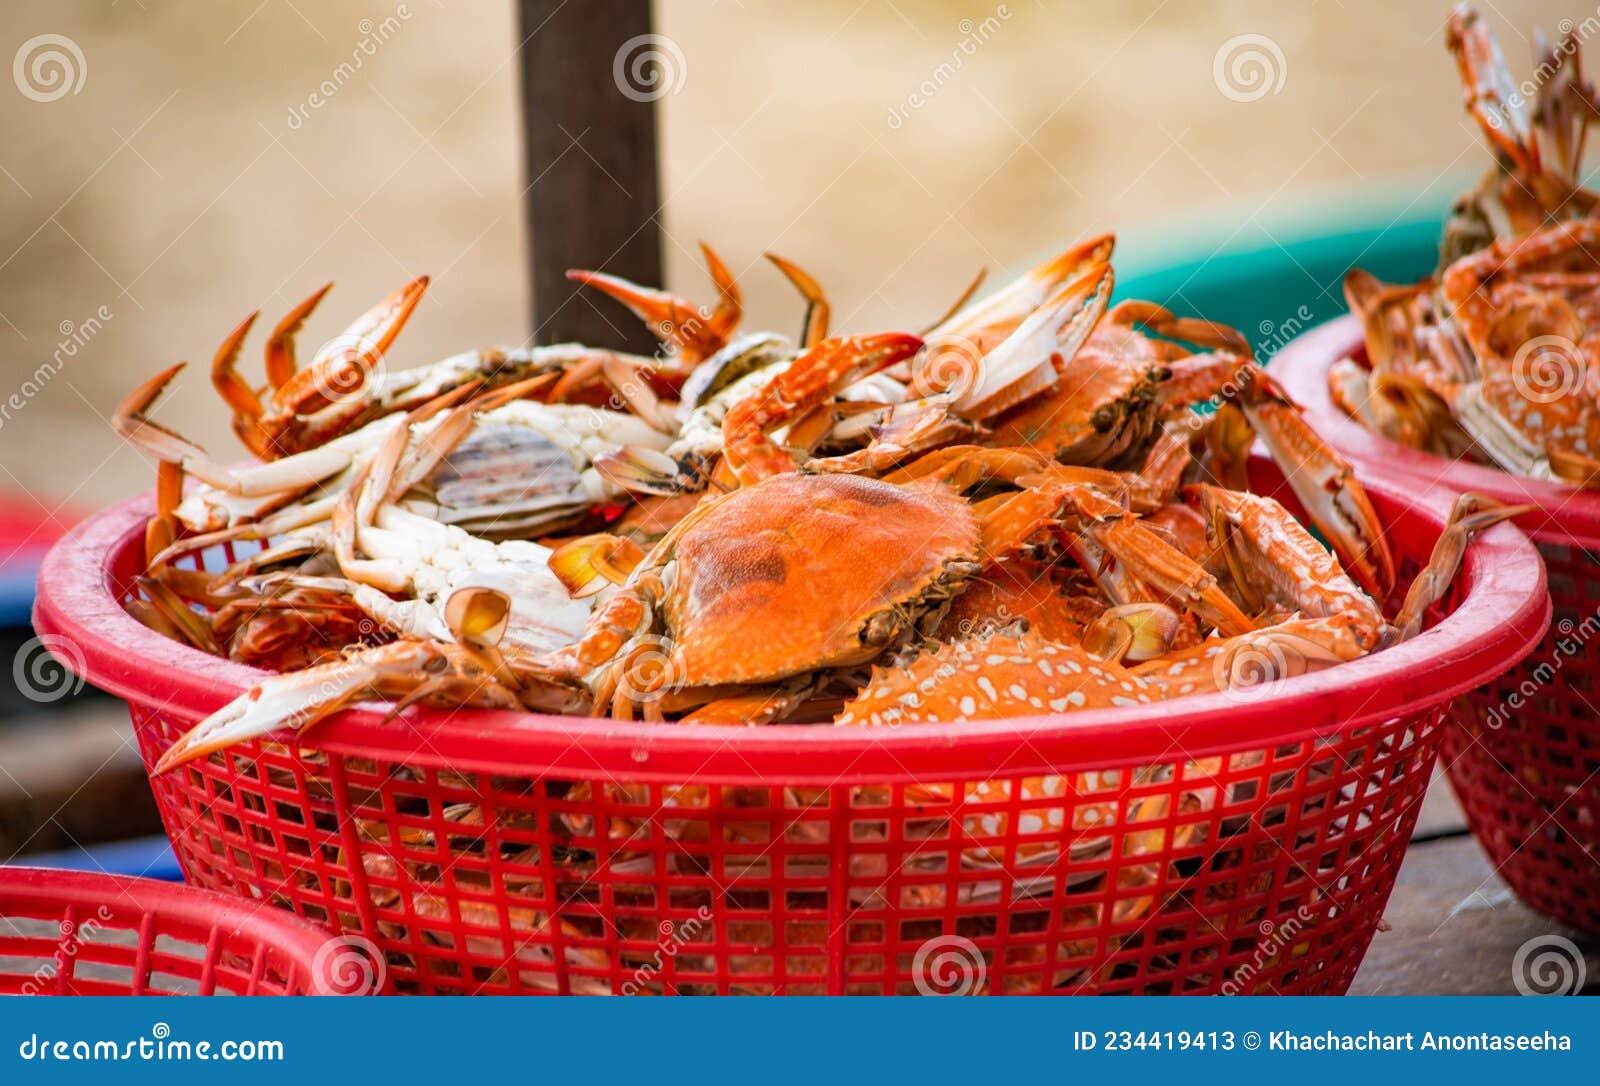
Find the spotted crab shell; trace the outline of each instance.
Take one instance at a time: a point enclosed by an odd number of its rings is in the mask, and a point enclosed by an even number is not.
[[[950,723],[1135,704],[1156,700],[1144,688],[1143,681],[1116,664],[1097,658],[1072,643],[1047,641],[1032,633],[1001,633],[949,643],[919,655],[908,666],[876,669],[870,682],[835,719],[837,725],[875,725],[932,722]]]

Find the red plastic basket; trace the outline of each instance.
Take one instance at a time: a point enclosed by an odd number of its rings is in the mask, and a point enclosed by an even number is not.
[[[207,891],[147,879],[21,867],[0,867],[0,994],[106,995],[225,994],[254,995],[330,994],[334,989],[329,973],[346,940],[278,910]]]
[[[1379,923],[1434,763],[1447,699],[1509,668],[1540,639],[1549,617],[1540,561],[1521,534],[1506,526],[1486,533],[1470,548],[1446,617],[1413,641],[1345,666],[1273,685],[1159,705],[966,725],[884,728],[671,726],[479,711],[410,710],[386,724],[381,709],[357,708],[321,724],[304,746],[261,743],[191,764],[152,782],[169,833],[190,881],[284,904],[301,915],[378,941],[400,989],[424,992],[890,993],[924,991],[1042,992],[1343,992]],[[121,608],[139,563],[148,498],[113,508],[81,526],[47,558],[36,613],[38,628],[73,641],[87,680],[128,699],[147,765],[197,720],[263,675],[201,654],[149,632]],[[1380,488],[1374,497],[1401,556],[1413,572],[1441,531],[1441,513]],[[1262,482],[1282,484],[1275,467],[1256,461]]]
[[[1459,726],[1446,732],[1442,749],[1447,771],[1475,835],[1501,875],[1525,903],[1572,926],[1600,934],[1600,659],[1589,642],[1600,632],[1600,493],[1512,475],[1487,466],[1443,458],[1401,446],[1354,423],[1332,404],[1326,381],[1329,366],[1344,356],[1366,361],[1361,329],[1356,317],[1344,317],[1314,330],[1287,346],[1271,368],[1306,411],[1313,426],[1361,468],[1362,477],[1396,489],[1430,487],[1452,495],[1474,490],[1508,503],[1534,503],[1539,510],[1517,520],[1546,560],[1554,619],[1544,642],[1515,669],[1466,695],[1452,715]]]

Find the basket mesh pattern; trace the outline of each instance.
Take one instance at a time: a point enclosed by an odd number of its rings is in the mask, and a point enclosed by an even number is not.
[[[1550,630],[1536,650],[1500,679],[1463,697],[1453,715],[1459,727],[1447,729],[1443,748],[1448,774],[1474,834],[1503,878],[1527,904],[1570,925],[1600,934],[1600,688],[1600,552],[1543,540],[1537,544],[1545,560],[1554,609]]]
[[[1173,738],[1184,711],[1141,719],[1137,740],[1114,752],[1063,746],[1062,719],[1040,721],[1057,755],[1044,760],[1020,729],[931,764],[950,767],[924,777],[791,751],[747,771],[719,737],[716,775],[640,762],[617,746],[598,756],[575,739],[547,773],[494,754],[492,735],[475,745],[496,773],[452,769],[419,730],[403,741],[312,749],[261,741],[216,753],[152,780],[167,831],[190,882],[284,909],[378,946],[396,990],[421,993],[1340,993],[1347,988],[1382,917],[1445,731],[1443,699],[1361,716],[1267,685],[1237,690],[1236,728],[1207,730],[1204,748],[1188,749]],[[196,708],[165,701],[160,673],[122,683],[147,765],[197,721]],[[1439,524],[1406,512],[1389,521],[1406,587]],[[132,592],[142,536],[130,529],[104,555],[105,586],[120,600]],[[238,557],[230,550],[203,555],[208,569]],[[868,749],[873,729],[847,729]],[[1461,602],[1453,593],[1434,620]]]
[[[303,916],[378,941],[400,989],[424,992],[886,993],[945,990],[1001,992],[1342,992],[1354,976],[1398,869],[1441,736],[1439,710],[1326,739],[1161,766],[1109,767],[1050,788],[1042,778],[804,789],[774,785],[689,787],[622,781],[491,777],[258,746],[218,755],[155,780],[156,795],[191,882],[283,904]],[[187,724],[137,706],[133,714],[145,758],[154,759]]]
[[[302,954],[304,935],[279,943],[241,928],[238,915],[209,903],[210,919],[197,921],[192,909],[167,909],[168,898],[186,893],[184,888],[145,883],[131,890],[131,880],[95,879],[95,891],[55,897],[33,893],[23,896],[10,892],[0,875],[0,993],[30,995],[280,995],[313,993],[311,957]],[[93,878],[74,875],[75,883]]]

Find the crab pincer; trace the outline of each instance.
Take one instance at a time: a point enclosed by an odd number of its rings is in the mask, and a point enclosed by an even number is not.
[[[729,466],[741,484],[747,485],[769,476],[798,469],[795,460],[768,438],[770,432],[796,419],[853,382],[915,356],[924,343],[919,337],[903,332],[822,340],[769,382],[759,393],[735,404],[723,419],[724,452]]]

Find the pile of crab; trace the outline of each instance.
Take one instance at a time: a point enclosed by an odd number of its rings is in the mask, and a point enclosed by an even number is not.
[[[1447,42],[1457,61],[1468,110],[1484,131],[1498,161],[1477,186],[1459,199],[1444,229],[1437,274],[1412,285],[1390,285],[1357,268],[1345,278],[1345,296],[1364,324],[1367,365],[1346,358],[1329,371],[1332,399],[1351,417],[1395,441],[1443,456],[1466,457],[1526,476],[1600,487],[1600,219],[1600,195],[1579,184],[1587,126],[1600,115],[1600,98],[1582,76],[1578,27],[1552,45],[1536,34],[1539,85],[1531,104],[1513,81],[1494,38],[1478,14],[1464,4],[1449,16]]]
[[[827,298],[804,270],[774,258],[810,303],[798,343],[773,333],[737,334],[741,293],[722,261],[705,251],[719,297],[706,308],[596,272],[571,275],[623,302],[668,338],[656,358],[574,345],[475,352],[399,373],[376,366],[424,292],[422,279],[383,301],[297,370],[292,339],[324,291],[289,313],[266,344],[267,394],[258,395],[235,369],[248,320],[222,344],[211,372],[259,466],[232,471],[147,415],[175,368],[131,393],[116,415],[120,432],[162,463],[144,573],[130,609],[150,627],[213,653],[280,671],[202,722],[165,753],[161,770],[284,727],[303,728],[360,698],[714,724],[954,722],[1147,702],[1298,674],[1364,656],[1414,632],[1454,575],[1466,535],[1506,514],[1466,502],[1392,621],[1384,613],[1396,573],[1378,518],[1347,463],[1312,433],[1234,330],[1132,300],[1110,307],[1112,238],[1081,243],[976,304],[964,298],[925,332],[830,337]],[[1247,491],[1244,465],[1259,437],[1333,553],[1275,499]],[[193,569],[196,552],[251,541],[260,548],[219,571]]]

